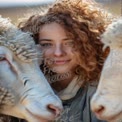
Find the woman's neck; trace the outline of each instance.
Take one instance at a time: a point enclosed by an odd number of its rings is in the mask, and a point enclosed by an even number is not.
[[[58,80],[51,84],[51,85],[56,91],[60,91],[68,86],[71,81],[72,81],[75,76],[75,73],[68,73],[64,74],[57,74],[59,78],[60,79],[56,79]]]

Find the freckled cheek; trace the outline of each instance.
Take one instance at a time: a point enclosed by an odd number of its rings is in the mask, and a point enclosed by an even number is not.
[[[74,48],[72,47],[67,47],[65,50],[66,52],[75,53],[78,51]]]
[[[81,54],[80,53],[78,50],[71,48],[66,51],[69,52],[71,54],[76,56],[77,54],[77,56]]]
[[[46,51],[44,54],[44,63],[47,67],[48,65],[48,68],[52,67],[53,64],[54,66],[54,58],[53,53],[49,52],[51,51]]]
[[[53,56],[53,50],[49,49],[45,50],[43,50],[43,54],[44,58],[48,58],[52,56]]]
[[[73,54],[73,49],[71,48],[66,48],[62,50],[64,51],[64,52],[68,54]]]

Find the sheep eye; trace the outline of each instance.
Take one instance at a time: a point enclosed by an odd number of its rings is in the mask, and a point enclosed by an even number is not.
[[[1,55],[0,56],[0,61],[1,61],[5,60],[5,56]]]

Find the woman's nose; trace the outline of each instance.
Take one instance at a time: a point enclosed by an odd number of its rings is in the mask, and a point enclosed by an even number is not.
[[[57,56],[61,56],[65,54],[65,52],[62,46],[56,46],[54,51],[54,55]]]

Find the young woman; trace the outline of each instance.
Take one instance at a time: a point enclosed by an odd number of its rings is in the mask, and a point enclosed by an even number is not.
[[[106,27],[111,21],[110,16],[98,7],[97,7],[96,3],[91,3],[83,2],[80,0],[62,0],[64,1],[59,0],[50,8],[48,10],[44,15],[34,15],[29,18],[26,22],[22,22],[19,26],[23,31],[27,31],[31,32],[34,39],[36,43],[40,45],[40,50],[43,54],[43,59],[44,60],[40,59],[41,63],[40,66],[43,71],[48,79],[52,87],[56,92],[62,100],[64,107],[64,111],[60,117],[54,121],[61,122],[100,122],[90,110],[90,100],[92,96],[95,91],[105,57],[106,53],[102,51],[103,45],[100,41],[100,36],[104,31]]]

